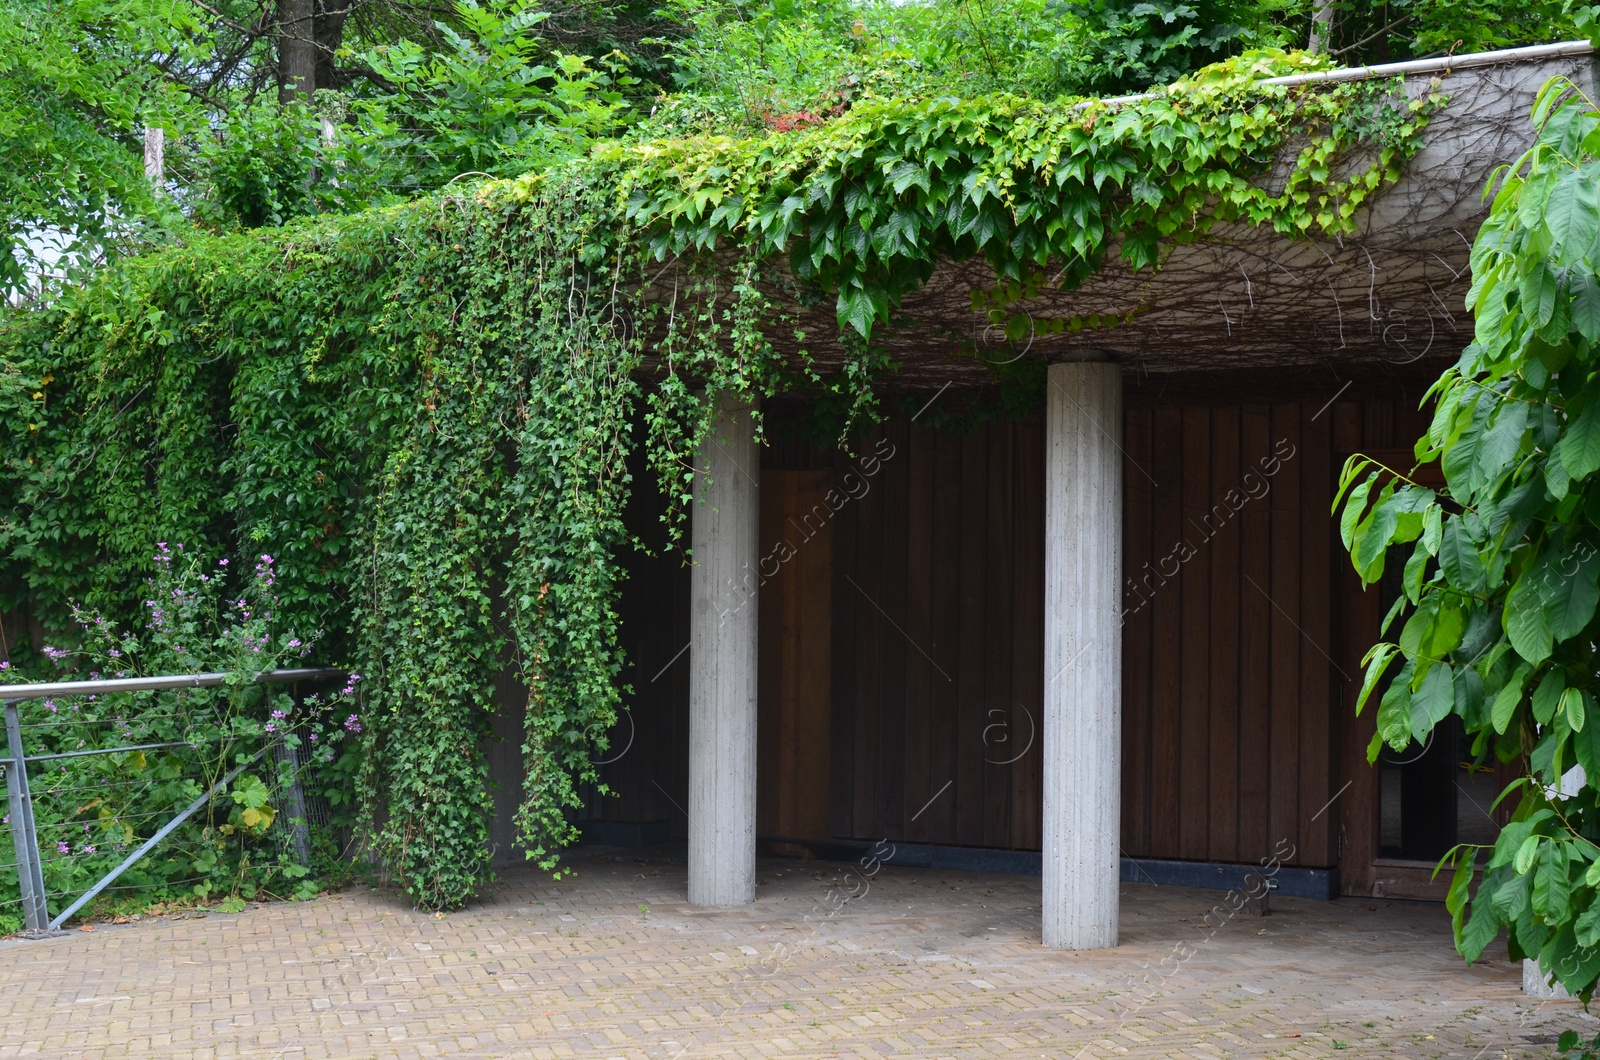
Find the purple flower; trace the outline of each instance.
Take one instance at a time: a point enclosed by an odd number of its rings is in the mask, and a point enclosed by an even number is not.
[[[56,713],[58,708],[57,707],[53,700],[47,699],[44,701],[44,705],[51,713]]]
[[[276,732],[276,726],[274,722],[270,722],[265,725],[265,731],[270,734]]]
[[[70,844],[66,841],[58,841],[57,848],[59,854],[65,855],[70,853]]]
[[[0,671],[9,670],[12,664],[8,661],[0,661]]]
[[[313,742],[317,741],[319,735],[314,732],[310,734],[309,740]]]
[[[282,719],[286,717],[286,712],[280,709],[276,709],[271,712],[271,717],[274,719]]]
[[[287,643],[287,647],[292,648],[301,647],[301,641],[297,639],[292,639]]]
[[[86,855],[93,855],[96,851],[96,846],[89,844],[84,844],[81,848],[81,852]]]
[[[344,729],[352,733],[358,733],[363,730],[359,722],[359,716],[356,714],[351,714],[343,724]]]
[[[218,566],[227,566],[229,562],[228,558],[223,558],[218,561]]]

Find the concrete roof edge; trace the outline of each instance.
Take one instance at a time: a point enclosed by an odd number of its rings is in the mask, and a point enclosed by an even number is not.
[[[1408,75],[1433,74],[1449,75],[1453,72],[1476,68],[1573,56],[1592,55],[1596,49],[1589,40],[1577,40],[1460,55],[1305,73],[1261,80],[1258,84],[1288,86],[1366,80]],[[1152,98],[1152,92],[1104,98],[1098,102],[1109,104],[1127,103]],[[1086,102],[1077,106],[1090,105]]]

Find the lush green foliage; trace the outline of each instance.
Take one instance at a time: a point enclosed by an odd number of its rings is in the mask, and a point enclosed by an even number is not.
[[[151,541],[181,539],[208,550],[238,543],[277,557],[284,621],[329,628],[331,648],[367,676],[368,751],[362,788],[377,847],[418,902],[446,907],[464,902],[488,872],[484,738],[496,679],[511,661],[525,712],[527,781],[517,822],[523,843],[548,868],[573,832],[567,816],[622,701],[616,610],[630,451],[643,450],[680,517],[691,487],[691,462],[719,393],[774,392],[799,382],[850,419],[872,414],[876,384],[892,367],[871,343],[897,301],[945,258],[984,258],[998,277],[981,306],[1004,323],[1012,302],[1056,277],[1072,285],[1099,268],[1114,246],[1137,266],[1227,217],[1292,232],[1342,230],[1361,202],[1415,150],[1434,96],[1425,88],[1415,101],[1381,83],[1292,89],[1251,84],[1283,59],[1235,62],[1131,106],[1068,108],[1015,97],[864,102],[823,126],[742,141],[715,137],[599,147],[588,157],[537,175],[446,192],[411,205],[226,237],[210,237],[106,271],[86,287],[0,327],[0,556],[0,607],[25,602],[45,622],[71,598],[126,613]],[[779,278],[792,298],[834,300],[848,360],[836,378],[819,380],[805,357],[781,362],[767,339],[784,315],[767,301]],[[1116,323],[1098,315],[1038,324],[1071,329]],[[1273,188],[1262,179],[1286,151]]]
[[[1574,0],[1532,0],[1514,5],[1495,0],[1397,0],[1376,4],[1361,0],[1333,0],[1333,33],[1328,47],[1345,62],[1378,63],[1447,53],[1462,54],[1566,39],[1581,39],[1592,34],[1595,6]]]
[[[1448,487],[1437,492],[1364,458],[1353,458],[1343,476],[1341,533],[1364,582],[1373,583],[1391,563],[1404,562],[1403,593],[1387,623],[1406,615],[1397,640],[1371,649],[1360,704],[1382,689],[1371,757],[1383,741],[1397,749],[1422,740],[1450,714],[1459,715],[1478,758],[1522,763],[1526,775],[1513,786],[1521,801],[1488,856],[1475,892],[1471,887],[1481,851],[1467,846],[1451,852],[1457,869],[1449,897],[1460,952],[1473,961],[1505,925],[1513,957],[1534,956],[1571,991],[1588,998],[1600,973],[1600,712],[1596,702],[1596,608],[1600,590],[1600,376],[1600,111],[1562,81],[1545,86],[1534,113],[1539,141],[1526,155],[1496,175],[1492,212],[1472,246],[1469,304],[1475,315],[1475,340],[1430,392],[1438,407],[1428,433],[1415,447],[1419,462],[1439,461]],[[1590,779],[1576,794],[1562,795],[1562,778],[1576,764]]]
[[[192,7],[181,0],[157,5],[144,0],[3,0],[0,4],[0,156],[6,160],[0,171],[0,294],[25,285],[27,272],[55,256],[39,237],[29,238],[36,225],[58,230],[51,243],[68,252],[98,249],[110,240],[125,236],[134,215],[150,215],[156,206],[143,170],[141,129],[146,122],[182,131],[193,127],[199,115],[147,57],[157,50],[182,63],[201,32]]]
[[[765,125],[779,129],[823,121],[865,98],[951,94],[965,97],[1000,92],[1041,99],[1136,90],[1176,80],[1202,66],[1249,48],[1294,46],[1300,35],[1273,20],[1282,3],[1209,0],[1193,5],[1095,0],[1081,4],[1042,0],[962,0],[952,3],[833,0],[789,0],[760,4],[721,0],[679,0],[668,8],[686,29],[671,45],[674,77],[683,95],[666,103],[675,120],[702,123],[710,132]]]
[[[140,904],[195,897],[253,898],[264,892],[305,897],[317,892],[316,871],[337,862],[339,828],[353,824],[353,772],[358,758],[346,752],[345,739],[361,731],[354,678],[340,691],[311,692],[297,703],[287,688],[254,684],[254,675],[283,665],[300,666],[312,650],[312,639],[282,626],[272,558],[262,554],[251,573],[232,571],[226,558],[206,567],[190,549],[161,542],[142,594],[142,632],[125,631],[99,613],[73,609],[78,644],[73,651],[46,646],[36,674],[1,663],[0,685],[17,681],[225,671],[231,678],[224,687],[27,700],[19,708],[27,753],[34,755],[156,744],[177,746],[71,758],[30,769],[35,818],[47,892],[54,913],[85,890],[178,812],[237,766],[247,767],[211,804],[127,872],[100,906],[124,900],[130,888]],[[297,777],[311,795],[327,803],[333,827],[315,830],[314,861],[301,865],[290,849],[283,794]],[[17,930],[21,925],[15,897],[0,905],[0,931]],[[16,867],[0,870],[0,893],[17,894]]]
[[[0,131],[14,164],[0,206],[12,254],[0,258],[0,292],[23,287],[40,244],[76,240],[90,261],[179,238],[191,224],[214,232],[393,203],[475,173],[507,177],[585,155],[596,142],[615,136],[634,143],[686,134],[747,136],[822,124],[867,101],[1004,94],[1041,100],[1138,90],[1174,79],[1214,60],[1306,43],[1311,7],[1300,0],[770,0],[673,0],[658,10],[640,0],[425,0],[420,4],[390,0],[220,0],[204,2],[5,0],[0,7]],[[1595,9],[1572,0],[1542,0],[1530,5],[1407,0],[1386,6],[1336,4],[1331,49],[1340,62],[1401,58],[1442,50],[1528,43],[1582,35]],[[304,3],[317,42],[312,70],[287,58],[277,17]],[[142,179],[141,140],[147,126],[167,133],[166,198]],[[269,88],[312,85],[314,95],[280,99]]]

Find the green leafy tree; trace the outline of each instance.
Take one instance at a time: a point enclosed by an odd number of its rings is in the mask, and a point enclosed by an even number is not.
[[[367,135],[398,136],[400,184],[430,189],[469,171],[504,177],[543,168],[587,149],[594,141],[618,133],[627,119],[629,103],[625,90],[636,84],[620,52],[596,59],[560,51],[538,32],[550,13],[528,0],[456,0],[455,25],[437,24],[444,46],[432,52],[412,40],[376,48],[365,55],[367,63],[392,90],[360,106]]]
[[[206,36],[196,8],[182,0],[159,3],[143,0],[0,0],[0,154],[5,160],[0,179],[0,295],[24,287],[31,272],[53,264],[54,249],[73,255],[102,253],[108,243],[132,237],[140,220],[161,213],[143,170],[142,135],[146,125],[181,130],[194,127],[201,117],[193,101],[164,72],[193,61]]]
[[[1452,713],[1460,718],[1477,759],[1519,763],[1524,775],[1505,792],[1519,799],[1514,815],[1491,848],[1459,846],[1444,859],[1456,866],[1448,901],[1461,954],[1474,961],[1504,927],[1512,958],[1534,957],[1570,991],[1588,999],[1600,974],[1600,709],[1597,705],[1600,580],[1600,206],[1600,111],[1565,80],[1547,83],[1535,106],[1536,145],[1494,177],[1492,209],[1471,250],[1474,340],[1429,393],[1437,408],[1427,435],[1415,447],[1419,463],[1439,462],[1447,486],[1438,492],[1420,485],[1404,470],[1353,457],[1340,481],[1341,535],[1365,584],[1376,583],[1389,563],[1403,563],[1403,592],[1384,628],[1404,618],[1396,641],[1377,644],[1369,653],[1358,711],[1381,689],[1371,760],[1384,742],[1397,750],[1424,739]],[[1573,792],[1574,765],[1589,778]]]

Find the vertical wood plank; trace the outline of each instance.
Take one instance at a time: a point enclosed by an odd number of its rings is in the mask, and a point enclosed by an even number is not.
[[[1140,575],[1147,576],[1152,593],[1152,659],[1151,723],[1152,727],[1150,855],[1158,857],[1180,857],[1180,798],[1182,659],[1183,616],[1180,556],[1182,538],[1183,416],[1177,408],[1161,407],[1154,410],[1152,467],[1153,487],[1153,559]]]
[[[883,691],[882,651],[887,637],[896,635],[888,626],[883,608],[884,586],[883,556],[887,517],[882,490],[868,490],[853,460],[848,460],[840,481],[858,515],[858,563],[850,590],[857,608],[857,705],[855,763],[855,815],[853,837],[881,839],[885,826],[878,782],[879,778]],[[861,444],[869,446],[882,436],[879,430]]]
[[[988,641],[986,623],[988,517],[985,511],[988,435],[994,425],[989,424],[961,437],[960,562],[960,632],[953,674],[958,689],[957,781],[949,794],[956,797],[956,843],[981,846],[984,834],[984,793],[983,730],[985,726],[984,662]]]
[[[929,667],[931,709],[929,786],[923,804],[959,776],[960,691],[955,679],[962,629],[960,561],[962,556],[962,476],[964,445],[961,438],[949,432],[937,432],[934,439],[933,509],[937,514],[932,530],[931,598],[933,602],[933,658],[939,661],[939,669]],[[960,790],[957,782],[931,803],[918,820],[926,823],[927,842],[950,844],[958,842],[957,806]]]
[[[1394,401],[1367,401],[1362,403],[1363,422],[1361,447],[1366,448],[1393,448],[1397,445],[1394,434]]]
[[[913,427],[909,431],[904,446],[890,459],[903,462],[908,469],[906,561],[906,629],[911,638],[937,659],[937,643],[932,601],[934,570],[932,559],[934,524],[945,515],[934,507],[934,488],[936,441],[931,432]],[[907,819],[901,833],[910,841],[928,842],[929,820],[926,813],[910,821],[926,800],[929,790],[931,742],[948,739],[948,733],[932,727],[932,682],[939,679],[928,660],[918,651],[906,655],[905,756],[905,803]]]
[[[860,544],[859,505],[845,501],[834,519],[833,652],[831,711],[830,835],[838,837],[854,836],[855,801],[856,727],[860,713],[857,695],[857,650],[862,600],[851,582],[858,569]],[[842,454],[836,456],[831,488],[841,490],[840,482],[846,462]]]
[[[1150,856],[1151,768],[1151,676],[1154,663],[1152,650],[1150,589],[1143,575],[1151,561],[1152,493],[1149,475],[1151,467],[1151,417],[1147,409],[1126,410],[1124,444],[1127,461],[1124,471],[1125,505],[1124,541],[1123,710],[1123,803],[1122,834],[1125,855],[1133,857]]]
[[[1270,451],[1272,441],[1270,411],[1265,405],[1246,405],[1241,414],[1241,483],[1246,499],[1239,518],[1241,541],[1240,674],[1239,860],[1252,863],[1273,851],[1269,816],[1272,716],[1271,705],[1271,637],[1273,609],[1267,595],[1271,590],[1270,549],[1273,523],[1266,498],[1261,495],[1263,479],[1250,471],[1258,454]]]
[[[1043,707],[1044,655],[1044,436],[1042,419],[1038,415],[1017,424],[1014,432],[1015,488],[1015,552],[1016,622],[1013,635],[1013,699],[1022,706],[1022,717],[1013,717],[1007,754],[998,757],[1009,759],[1011,830],[1009,846],[1020,850],[1041,848],[1041,819],[1043,794],[1042,751],[1037,734]]]
[[[983,766],[984,800],[983,845],[1002,847],[1010,844],[1011,765],[999,764],[1010,755],[1010,739],[1000,740],[995,737],[1020,730],[1020,705],[1013,695],[1013,624],[1017,591],[1014,564],[1014,489],[1012,447],[1015,425],[1008,422],[990,423],[986,448],[987,472],[985,508],[987,519],[986,580],[984,606],[987,639],[984,660],[983,728],[978,750]],[[999,721],[1006,729],[992,728]]]
[[[1209,509],[1210,416],[1207,407],[1192,404],[1183,410],[1183,469],[1181,493],[1184,517],[1180,529],[1181,632],[1178,651],[1181,655],[1179,779],[1179,857],[1198,860],[1208,857],[1210,804],[1208,754],[1211,725],[1209,693],[1210,617],[1209,550],[1201,529],[1200,516]]]
[[[1301,622],[1303,637],[1300,698],[1299,793],[1303,849],[1299,853],[1304,864],[1323,866],[1334,864],[1333,833],[1334,816],[1323,809],[1332,796],[1333,754],[1337,745],[1336,726],[1330,707],[1330,691],[1339,675],[1332,663],[1334,652],[1331,598],[1334,524],[1329,514],[1334,482],[1328,414],[1317,415],[1318,405],[1301,405],[1302,422],[1300,448],[1294,462],[1301,464]]]
[[[882,513],[881,541],[877,556],[881,579],[878,603],[884,612],[880,629],[879,741],[876,786],[881,824],[874,838],[905,836],[906,772],[907,670],[911,658],[922,659],[916,643],[908,639],[907,610],[907,554],[910,470],[908,461],[897,459],[880,464],[876,475],[867,475],[864,451],[856,463]],[[908,449],[908,423],[902,419],[885,424],[881,434],[898,456]]]
[[[1272,520],[1270,601],[1272,606],[1270,621],[1272,736],[1271,740],[1269,826],[1270,842],[1294,844],[1297,852],[1290,862],[1299,863],[1302,844],[1299,819],[1300,661],[1304,648],[1300,556],[1300,482],[1306,471],[1301,461],[1291,461],[1270,478],[1269,506]],[[1272,436],[1267,449],[1257,452],[1244,451],[1245,459],[1260,475],[1273,447],[1286,443],[1299,447],[1301,443],[1298,405],[1278,404],[1272,408]]]
[[[1236,406],[1220,406],[1212,410],[1211,467],[1211,509],[1200,517],[1211,564],[1209,687],[1211,722],[1209,745],[1210,840],[1208,857],[1213,860],[1239,861],[1239,753],[1240,704],[1239,695],[1240,557],[1241,528],[1238,520],[1246,502],[1240,483],[1240,409]]]

